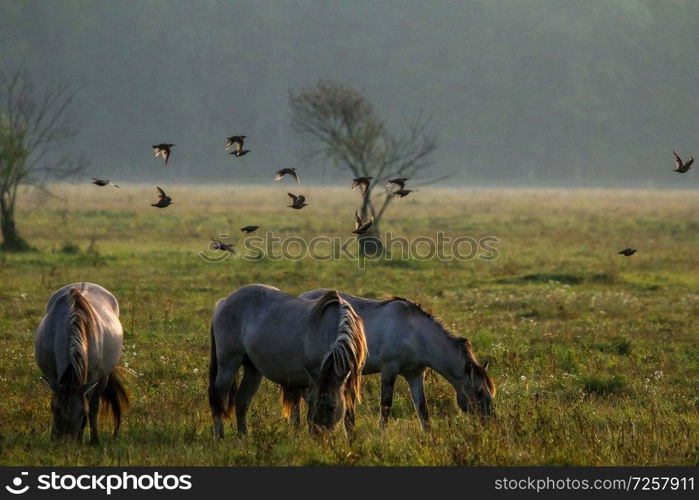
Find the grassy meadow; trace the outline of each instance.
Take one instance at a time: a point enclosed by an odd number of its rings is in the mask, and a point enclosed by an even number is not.
[[[257,224],[279,236],[349,236],[360,195],[347,189],[301,186],[311,205],[298,212],[287,208],[287,187],[280,184],[267,187],[165,187],[175,203],[163,211],[148,206],[156,199],[154,186],[123,185],[121,189],[57,185],[55,198],[38,199],[23,196],[17,223],[22,234],[38,251],[24,254],[0,254],[0,465],[21,465],[652,465],[699,464],[699,191],[486,190],[424,189],[394,203],[387,212],[381,230],[408,237],[434,236],[439,230],[450,236],[497,236],[499,257],[492,261],[367,261],[363,270],[353,260],[326,261],[229,258],[221,262],[207,262],[199,256],[212,236],[229,232],[242,248],[241,225]],[[215,301],[247,283],[267,283],[294,294],[322,286],[375,298],[397,295],[412,298],[439,316],[452,331],[470,338],[480,360],[488,359],[498,388],[496,399],[497,420],[486,423],[458,411],[451,387],[435,373],[428,373],[426,387],[433,429],[421,432],[403,379],[397,383],[390,425],[383,433],[378,426],[379,377],[365,377],[355,440],[350,443],[341,429],[321,439],[291,428],[281,416],[277,387],[265,381],[252,404],[248,420],[250,434],[238,438],[229,423],[225,440],[214,442],[206,394],[210,319]],[[126,383],[133,401],[116,440],[104,434],[101,447],[56,444],[50,440],[49,393],[33,360],[33,335],[51,294],[64,284],[90,280],[111,290],[120,302],[125,338],[124,360],[132,374]],[[630,245],[640,251],[628,259],[615,253]]]

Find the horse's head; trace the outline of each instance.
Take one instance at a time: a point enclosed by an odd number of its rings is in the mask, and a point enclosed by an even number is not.
[[[54,384],[50,384],[52,391],[51,408],[53,420],[52,429],[52,437],[57,438],[69,438],[78,441],[82,440],[82,434],[87,422],[89,399],[94,388],[97,384],[97,381],[90,384],[86,384],[82,385],[69,382],[61,382]]]
[[[313,430],[319,428],[332,429],[344,416],[346,427],[350,428],[354,419],[355,404],[360,401],[361,374],[368,352],[363,322],[348,302],[344,301],[335,291],[330,291],[318,300],[315,307],[323,311],[331,304],[338,304],[339,320],[335,340],[321,362],[316,377],[312,376],[307,366],[311,382],[308,395],[309,413],[309,424]]]
[[[349,374],[349,370],[344,373],[337,373],[333,366],[321,366],[321,375],[311,386],[308,394],[309,416],[312,428],[332,429],[344,416],[347,409],[347,402],[345,394],[345,387]]]
[[[475,363],[466,363],[463,377],[459,379],[455,386],[457,394],[457,402],[459,406],[464,412],[477,413],[485,417],[492,416],[494,412],[493,405],[493,399],[496,390],[494,383],[487,373],[488,362],[482,366]]]

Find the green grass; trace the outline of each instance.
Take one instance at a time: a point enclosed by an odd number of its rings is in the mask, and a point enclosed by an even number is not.
[[[170,188],[175,204],[164,211],[148,207],[155,190],[130,185],[114,191],[62,186],[56,192],[65,199],[20,207],[19,229],[38,252],[0,255],[0,463],[4,465],[154,465],[158,464],[235,465],[519,465],[536,464],[637,465],[699,464],[699,445],[695,436],[699,423],[699,353],[697,325],[699,321],[699,194],[690,192],[498,191],[424,190],[391,206],[382,229],[411,238],[443,231],[449,236],[498,236],[499,259],[492,261],[413,261],[367,262],[363,271],[353,261],[249,261],[237,258],[209,264],[197,256],[213,235],[232,233],[242,248],[240,226],[256,223],[282,236],[348,235],[359,194],[304,186],[311,205],[300,212],[288,210],[284,186],[272,188]],[[210,318],[214,302],[244,284],[265,282],[295,294],[323,286],[371,297],[398,295],[413,298],[438,315],[450,329],[471,339],[481,360],[488,359],[499,390],[496,397],[497,419],[485,424],[457,410],[452,389],[436,374],[429,373],[426,386],[433,430],[421,433],[403,380],[398,382],[389,429],[382,433],[378,426],[378,378],[365,377],[355,440],[350,443],[341,429],[322,439],[294,430],[281,418],[277,388],[265,381],[249,412],[249,436],[237,438],[228,424],[224,441],[213,441],[206,392]],[[133,374],[127,382],[133,401],[118,439],[105,436],[101,447],[54,444],[49,438],[49,395],[33,359],[33,336],[51,293],[64,284],[84,280],[102,284],[118,297],[125,333],[124,360]],[[640,249],[632,258],[615,255],[628,245]]]

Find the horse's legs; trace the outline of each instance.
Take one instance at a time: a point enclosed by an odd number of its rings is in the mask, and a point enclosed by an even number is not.
[[[244,367],[242,380],[239,388],[235,396],[235,406],[237,429],[239,434],[247,434],[246,418],[246,414],[252,399],[259,387],[262,379],[262,375],[254,366],[245,364]]]
[[[308,394],[311,389],[307,389],[302,396],[306,403],[307,411],[306,418],[309,432],[313,432],[312,415],[312,403],[311,399]]]
[[[299,428],[301,425],[301,400],[303,391],[299,390],[298,392],[294,393],[294,398],[291,404],[290,413],[290,422],[293,428]]]
[[[353,410],[348,409],[345,413],[344,419],[344,423],[346,431],[351,441],[354,437],[355,413]]]
[[[100,402],[102,389],[101,386],[98,390],[94,390],[89,401],[89,414],[90,436],[90,443],[95,445],[99,444],[98,425],[98,416],[100,408]]]
[[[300,397],[294,404],[291,409],[290,421],[293,427],[297,429],[301,426],[301,412]]]
[[[234,383],[238,371],[243,360],[243,354],[236,355],[224,360],[219,358],[218,363],[218,369],[216,375],[214,386],[214,391],[224,409],[229,405],[229,394]],[[212,407],[212,415],[214,422],[214,433],[215,437],[223,438],[224,434],[223,415],[222,410],[214,410]]]
[[[398,370],[391,367],[382,368],[381,374],[380,419],[380,424],[383,429],[386,425],[392,404],[394,388]]]
[[[415,409],[420,421],[421,426],[423,430],[429,430],[429,421],[428,410],[426,400],[424,393],[424,376],[425,370],[418,371],[420,372],[407,375],[405,377],[409,385],[412,398]]]

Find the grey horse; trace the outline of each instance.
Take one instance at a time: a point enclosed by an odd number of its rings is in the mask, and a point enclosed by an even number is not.
[[[332,427],[344,416],[346,428],[351,431],[354,421],[355,405],[360,395],[361,374],[367,351],[362,321],[349,304],[334,291],[326,291],[314,300],[302,299],[269,286],[256,284],[242,287],[216,304],[211,326],[211,345],[208,393],[216,437],[223,437],[223,419],[235,408],[237,428],[242,435],[246,432],[246,414],[251,400],[258,388],[263,376],[291,390],[303,389],[309,408],[309,424],[312,430]],[[243,375],[239,388],[235,379],[242,365]]]
[[[37,331],[35,350],[35,357],[44,379],[52,390],[51,408],[53,417],[52,437],[67,436],[80,442],[88,419],[90,424],[90,439],[92,443],[99,443],[97,420],[101,401],[110,410],[114,419],[114,435],[118,432],[121,421],[122,408],[128,404],[128,396],[121,380],[119,362],[123,344],[123,333],[119,318],[119,306],[113,295],[99,285],[88,283],[78,283],[65,286],[52,295],[48,303],[46,315],[42,319]]]
[[[393,399],[394,386],[397,376],[401,375],[407,380],[416,411],[423,429],[429,428],[428,408],[424,393],[424,373],[428,366],[447,380],[455,389],[458,406],[464,411],[481,413],[484,417],[493,413],[492,404],[496,389],[486,370],[488,365],[479,365],[468,339],[453,335],[435,318],[415,303],[407,299],[396,297],[385,300],[373,300],[341,293],[341,297],[350,303],[364,321],[369,354],[363,373],[370,374],[381,373],[381,399],[380,422],[382,426],[386,425]],[[295,414],[300,400],[292,392],[285,402],[285,406],[291,408],[286,413]],[[314,299],[328,292],[324,288],[302,293],[301,298]]]

